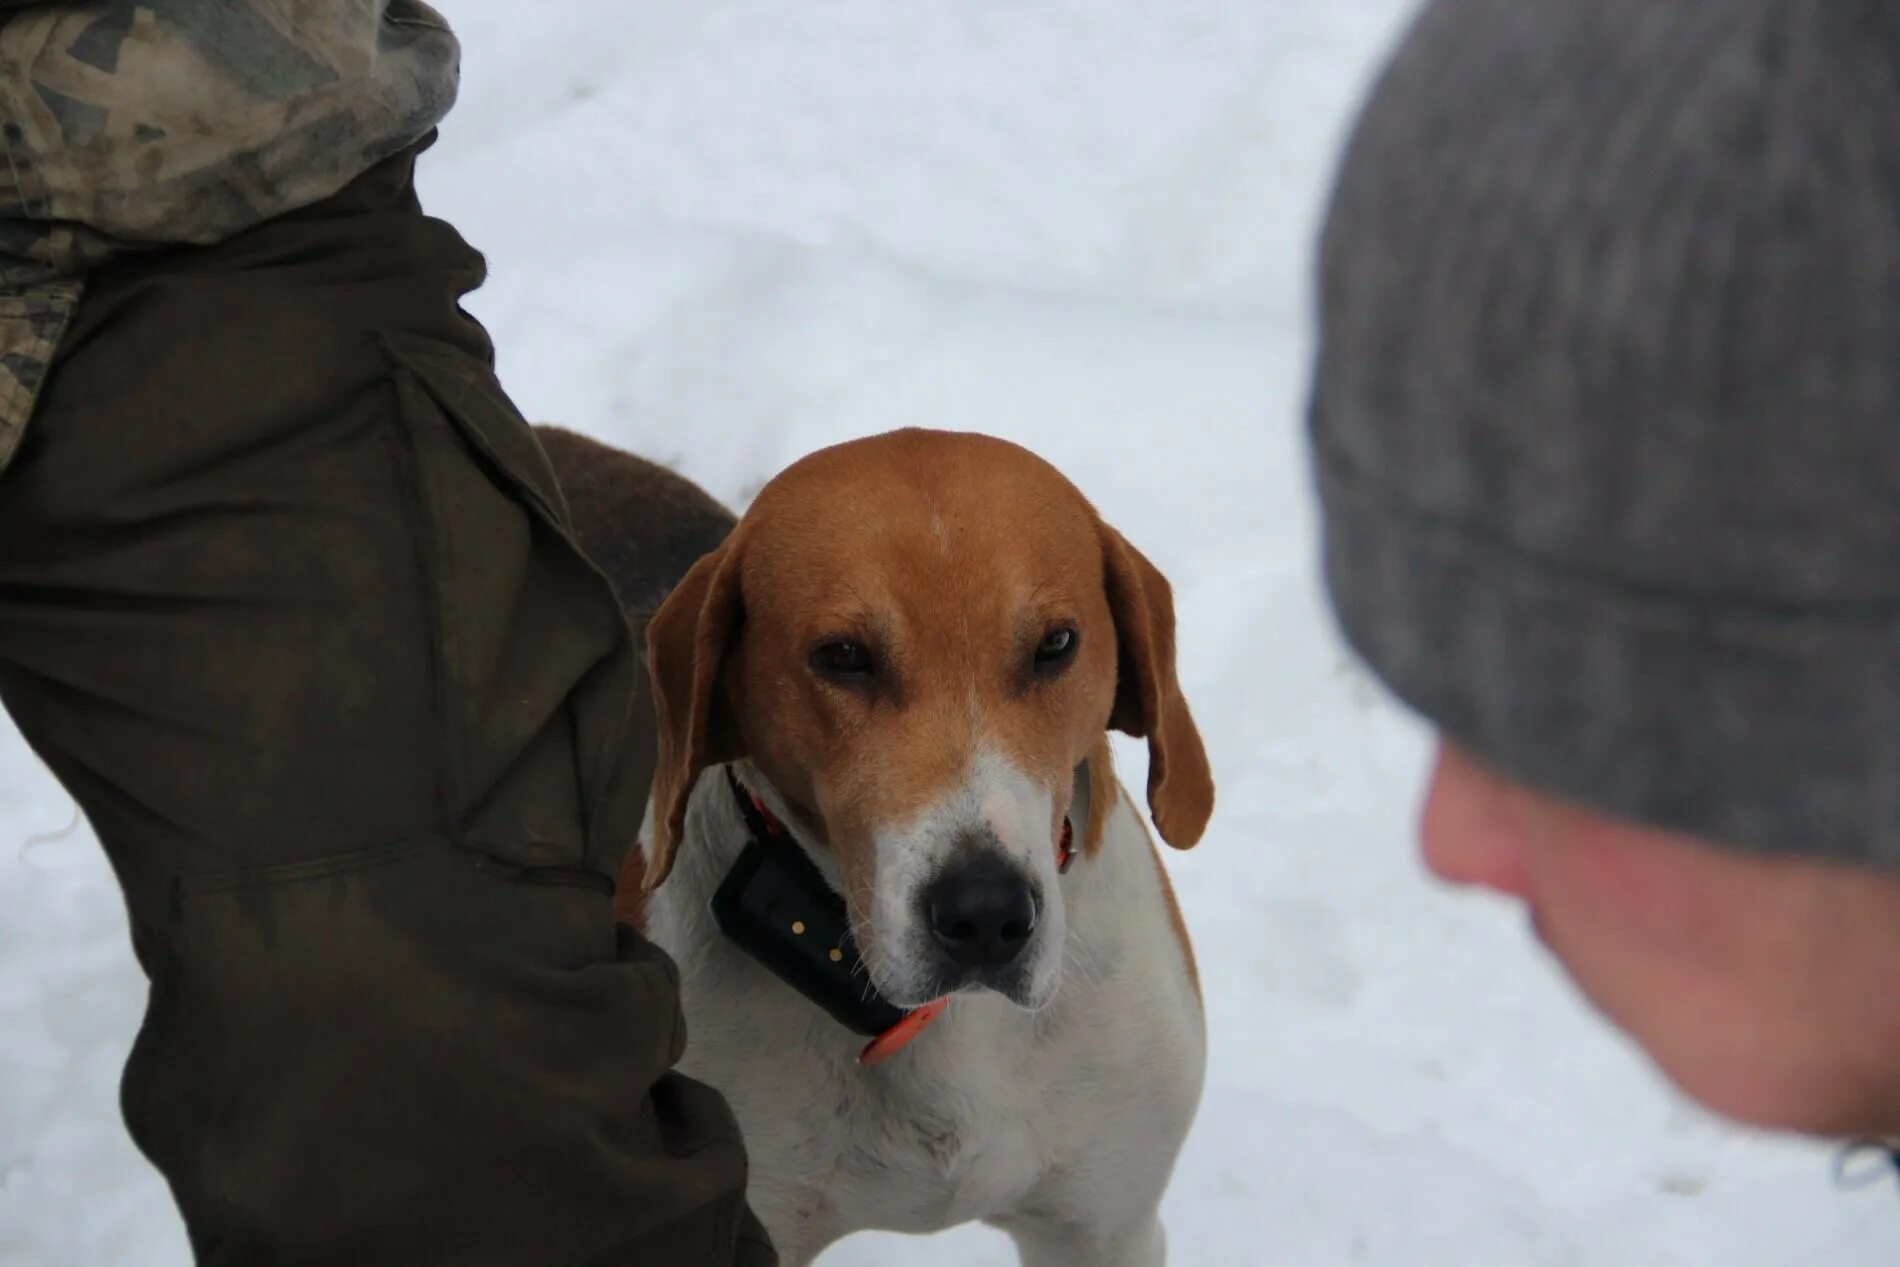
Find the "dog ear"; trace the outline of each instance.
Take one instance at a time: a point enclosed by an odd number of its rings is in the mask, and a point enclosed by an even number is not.
[[[1176,625],[1170,584],[1157,568],[1115,530],[1104,524],[1101,531],[1105,561],[1105,586],[1118,637],[1118,679],[1110,727],[1149,742],[1147,796],[1151,815],[1162,838],[1174,848],[1188,849],[1199,841],[1212,814],[1214,789],[1204,745],[1179,685],[1176,667]]]
[[[721,668],[736,642],[743,615],[739,579],[741,536],[736,531],[717,549],[701,558],[660,606],[647,628],[647,655],[657,727],[657,759],[651,794],[651,838],[645,842],[644,890],[651,891],[667,877],[682,833],[688,800],[700,774],[711,765],[743,757],[736,722],[720,687]]]

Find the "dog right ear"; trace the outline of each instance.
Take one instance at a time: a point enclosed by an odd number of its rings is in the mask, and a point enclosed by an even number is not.
[[[647,627],[647,658],[657,725],[657,760],[652,790],[652,830],[645,844],[644,890],[651,891],[667,877],[683,831],[687,804],[698,777],[709,766],[743,757],[735,719],[719,686],[726,657],[736,643],[743,614],[739,578],[741,534],[735,531],[719,548],[699,559],[660,607]]]

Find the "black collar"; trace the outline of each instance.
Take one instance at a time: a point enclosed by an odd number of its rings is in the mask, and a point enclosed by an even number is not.
[[[748,829],[748,841],[712,899],[712,912],[722,932],[755,960],[846,1027],[866,1036],[883,1036],[903,1022],[909,1014],[881,997],[869,979],[850,929],[845,902],[828,883],[801,846],[785,837],[784,829],[741,784],[729,765],[726,778]]]

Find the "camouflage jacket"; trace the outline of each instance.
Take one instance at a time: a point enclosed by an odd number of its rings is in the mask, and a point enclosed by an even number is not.
[[[86,273],[120,252],[159,245],[212,242],[332,194],[369,167],[426,134],[451,107],[458,80],[458,47],[445,21],[420,0],[0,0],[0,258],[0,472],[16,450],[42,380],[81,293]]]

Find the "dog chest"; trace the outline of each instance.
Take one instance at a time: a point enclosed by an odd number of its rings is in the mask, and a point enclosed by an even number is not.
[[[1033,1081],[1002,1087],[977,1061],[957,1065],[959,1077],[942,1077],[942,1061],[924,1058],[903,1069],[852,1079],[828,1113],[813,1112],[811,1124],[827,1142],[828,1161],[821,1195],[845,1226],[924,1232],[1001,1214],[1017,1207],[1046,1178],[1053,1149],[1053,1137]]]

